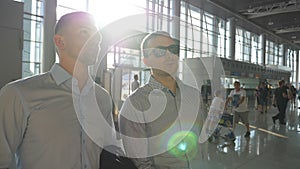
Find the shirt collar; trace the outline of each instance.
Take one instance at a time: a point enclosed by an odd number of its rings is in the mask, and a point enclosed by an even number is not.
[[[57,85],[59,85],[72,78],[72,76],[58,64],[56,64],[58,63],[54,64],[50,70],[50,72],[53,78]]]
[[[153,89],[162,89],[160,90],[167,88],[159,82],[152,76],[151,75],[148,83]],[[176,81],[176,87],[178,88],[182,86],[183,84],[183,82],[177,77],[175,77]]]
[[[54,64],[50,70],[50,72],[55,81],[57,85],[59,85],[70,79],[72,79],[72,75],[71,75],[63,68],[58,64],[56,64],[58,63]],[[87,81],[86,86],[91,87],[94,83],[93,79],[89,76],[88,80]],[[73,78],[73,82],[75,82],[77,86],[77,80],[78,79]]]
[[[167,88],[159,82],[152,76],[151,75],[148,83],[153,89],[162,89]]]

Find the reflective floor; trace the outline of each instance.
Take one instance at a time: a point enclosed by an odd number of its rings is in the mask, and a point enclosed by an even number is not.
[[[256,111],[254,108],[250,109],[249,118],[251,130],[250,138],[245,138],[244,135],[246,131],[245,127],[241,124],[238,124],[235,129],[236,139],[233,145],[231,142],[227,142],[221,138],[214,140],[211,142],[205,142],[202,146],[203,162],[201,168],[206,169],[300,169],[300,109],[298,109],[299,101],[294,108],[293,104],[287,111],[286,116],[287,125],[279,125],[278,121],[273,126],[272,116],[278,112],[272,106],[267,113],[262,114]]]

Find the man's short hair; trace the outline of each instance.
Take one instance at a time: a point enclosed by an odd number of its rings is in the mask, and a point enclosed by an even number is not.
[[[156,37],[161,36],[167,37],[173,40],[174,40],[175,43],[179,45],[179,40],[176,39],[172,37],[171,36],[168,32],[162,31],[158,31],[150,33],[143,38],[141,45],[141,53],[143,57],[149,57],[145,55],[144,49],[146,49],[149,44],[150,40]]]
[[[239,84],[240,86],[240,82],[239,81],[235,81],[234,84]]]
[[[80,18],[85,17],[83,18],[88,18],[94,20],[93,16],[90,14],[86,12],[80,11],[76,11],[78,12],[74,12],[63,15],[58,21],[55,26],[55,34],[58,34],[64,27],[69,24],[71,20]]]

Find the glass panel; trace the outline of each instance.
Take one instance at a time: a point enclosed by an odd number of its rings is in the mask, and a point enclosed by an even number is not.
[[[263,60],[262,56],[263,52],[262,45],[263,37],[264,36],[260,35],[258,41],[258,48],[257,46],[258,49],[257,54],[258,52],[257,58],[258,62],[257,60],[258,64],[262,65],[263,64]]]
[[[43,6],[44,1],[40,0],[33,0],[31,1],[24,1],[24,10],[23,29],[24,33],[23,52],[22,61],[23,59],[22,70],[22,77],[30,76],[32,75],[39,74],[41,70],[40,68],[43,49],[42,47],[43,43],[42,44],[43,38],[43,17],[44,13]]]
[[[77,1],[71,0],[57,0],[57,4],[59,7],[72,9],[75,10],[86,10],[87,8],[87,0],[75,0]]]
[[[236,28],[236,35],[235,50],[235,60],[242,61],[243,59],[243,30],[240,28]]]
[[[250,61],[251,47],[251,33],[248,31],[244,31],[244,32],[243,36],[244,34],[243,40],[244,38],[243,49],[243,60],[244,62],[248,62]]]
[[[253,34],[252,33],[251,40],[251,62],[257,64],[258,64],[258,56],[259,48],[258,41],[259,39],[257,35]]]
[[[108,24],[121,18],[127,17],[133,15],[139,14],[145,12],[146,4],[146,0],[88,0],[89,4],[87,8],[89,12],[90,12],[95,16],[100,27],[102,27]],[[168,12],[167,3],[164,3],[164,5],[163,12],[166,14]],[[152,7],[151,4],[150,7]]]
[[[226,24],[225,20],[218,18],[217,32],[216,33],[218,37],[217,51],[217,55],[220,57],[221,57],[225,58],[226,56],[225,57],[226,49],[227,49],[226,46]]]
[[[37,62],[24,62],[23,60],[22,67],[22,77],[26,77],[38,74],[42,71],[40,70],[41,68],[41,63]]]
[[[226,53],[226,58],[229,58],[229,54],[230,56],[229,51],[230,43],[231,39],[229,30],[230,24],[230,23],[228,20],[226,23],[226,29],[227,27],[226,32],[226,39],[225,37],[226,43],[226,50],[227,48]]]
[[[283,44],[279,45],[279,50],[278,61],[278,65],[279,65],[283,66],[283,62],[284,48],[284,47]]]
[[[278,52],[279,49],[278,44],[275,44],[274,49],[274,63],[272,64],[277,65],[278,63],[278,57],[279,59],[278,55],[279,51]]]

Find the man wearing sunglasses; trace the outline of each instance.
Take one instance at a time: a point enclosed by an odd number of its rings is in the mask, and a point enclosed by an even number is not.
[[[151,70],[151,76],[148,83],[136,90],[133,94],[128,97],[122,107],[119,119],[121,136],[124,144],[124,148],[127,156],[131,158],[138,169],[159,169],[164,168],[181,169],[200,168],[199,161],[197,140],[199,135],[202,122],[202,113],[200,113],[200,95],[198,90],[186,85],[176,77],[179,64],[179,44],[178,40],[174,39],[166,32],[155,32],[147,35],[143,40],[141,46],[143,61]]]

